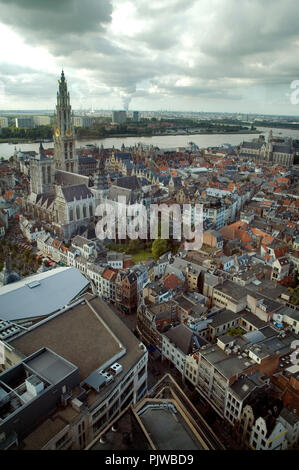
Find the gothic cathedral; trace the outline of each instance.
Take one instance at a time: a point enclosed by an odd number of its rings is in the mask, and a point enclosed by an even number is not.
[[[56,236],[60,236],[67,240],[77,234],[81,234],[92,225],[99,192],[96,187],[93,191],[89,187],[89,177],[78,174],[78,157],[76,153],[74,129],[70,103],[70,98],[65,77],[62,70],[57,98],[56,112],[54,118],[54,159],[46,155],[41,144],[39,154],[30,161],[30,192],[24,204],[24,215],[28,219],[38,220]]]

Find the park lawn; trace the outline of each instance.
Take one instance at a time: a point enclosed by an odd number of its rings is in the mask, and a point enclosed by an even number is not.
[[[142,262],[140,261],[145,261],[147,258],[152,257],[152,251],[150,250],[143,250],[141,251],[137,252],[139,253],[132,254],[132,258],[135,263]]]

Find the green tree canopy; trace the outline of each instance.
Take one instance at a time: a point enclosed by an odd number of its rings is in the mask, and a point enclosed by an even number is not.
[[[152,254],[153,256],[156,260],[163,254],[167,251],[168,251],[168,240],[159,238],[155,240],[152,245]]]

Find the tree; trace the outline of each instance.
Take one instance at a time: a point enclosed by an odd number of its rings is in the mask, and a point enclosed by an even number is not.
[[[168,251],[168,240],[159,238],[155,240],[152,245],[152,252],[153,256],[156,260],[163,254],[167,251]]]
[[[138,252],[143,249],[143,244],[140,239],[133,240],[133,239],[129,241],[128,247],[126,251],[128,253],[133,254]]]
[[[138,241],[136,240],[130,240],[129,245],[128,243],[128,247],[126,251],[131,254],[136,253],[137,250],[138,252],[138,248],[136,242]]]
[[[297,287],[299,283],[299,274],[298,270],[295,270],[294,273],[294,279],[293,277],[294,283],[294,287]]]
[[[227,332],[228,335],[232,336],[236,336],[240,335],[244,333],[243,329],[239,328],[237,328],[231,327]]]

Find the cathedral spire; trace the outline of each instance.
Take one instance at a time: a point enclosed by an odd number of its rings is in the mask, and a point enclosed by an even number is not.
[[[77,173],[78,171],[78,159],[75,150],[75,145],[74,130],[69,93],[67,89],[67,84],[63,69],[62,70],[59,82],[59,89],[57,95],[57,101],[55,117],[54,138],[54,156],[56,169],[66,171]]]

